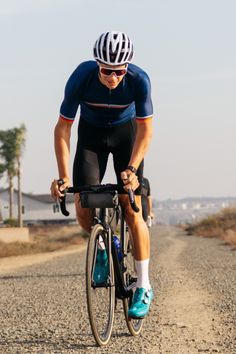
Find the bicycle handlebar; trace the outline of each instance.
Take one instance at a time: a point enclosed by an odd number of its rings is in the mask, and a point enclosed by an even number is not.
[[[69,216],[70,213],[67,211],[66,206],[66,194],[69,193],[78,193],[84,191],[94,191],[92,192],[111,191],[120,190],[121,188],[119,185],[115,184],[103,184],[99,185],[91,185],[80,187],[75,187],[77,188],[72,187],[68,187],[64,192],[64,196],[60,198],[59,202],[61,211],[64,216]],[[131,189],[129,189],[128,193],[130,205],[135,212],[139,212],[139,208],[136,203],[134,195],[134,191]]]

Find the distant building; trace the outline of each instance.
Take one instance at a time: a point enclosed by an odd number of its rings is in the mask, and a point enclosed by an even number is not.
[[[194,197],[192,198],[185,198],[177,200],[168,199],[159,202],[154,199],[154,207],[153,209],[156,217],[156,221],[161,223],[168,224],[191,223],[204,217],[208,215],[217,213],[225,207],[236,206],[236,197],[223,197],[219,198],[203,197],[198,198]]]
[[[63,216],[60,211],[59,204],[53,200],[53,198],[48,194],[35,195],[31,194],[22,193],[22,219],[25,224],[43,223],[62,222],[75,222],[76,218],[73,195],[69,194],[66,196],[67,202],[67,209],[70,213],[69,217]],[[0,220],[4,221],[9,218],[9,195],[7,189],[0,189]],[[18,208],[17,203],[17,192],[18,191],[14,190],[13,205],[13,218],[17,219]]]

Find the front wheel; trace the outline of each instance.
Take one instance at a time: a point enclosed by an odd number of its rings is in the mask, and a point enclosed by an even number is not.
[[[137,277],[137,276],[135,268],[134,255],[134,250],[132,240],[128,230],[126,232],[126,238],[124,246],[124,265],[126,270],[125,271],[123,275],[124,279],[124,282],[127,288],[131,288],[133,293],[134,293],[135,287],[134,287]],[[143,323],[143,319],[135,319],[129,318],[128,314],[128,310],[130,306],[132,301],[132,297],[128,298],[124,298],[123,301],[123,305],[126,323],[130,333],[134,336],[138,336],[141,331]]]
[[[109,342],[112,330],[114,316],[115,300],[114,271],[113,266],[112,257],[107,257],[111,259],[108,263],[108,273],[107,280],[103,283],[96,285],[94,273],[98,250],[99,249],[98,244],[102,242],[105,246],[107,255],[108,255],[108,236],[102,225],[98,224],[93,227],[88,243],[86,265],[86,283],[87,305],[90,323],[93,335],[98,345],[103,346]]]

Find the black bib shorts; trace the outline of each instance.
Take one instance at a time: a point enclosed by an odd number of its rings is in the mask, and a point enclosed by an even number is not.
[[[123,183],[120,177],[121,172],[125,170],[129,163],[132,152],[136,134],[136,120],[134,119],[120,125],[109,127],[98,127],[93,125],[80,118],[78,129],[78,138],[77,149],[74,160],[73,171],[73,183],[74,187],[92,184],[96,185],[101,183],[105,173],[109,154],[113,154],[113,161],[115,173],[117,178],[117,182],[120,186],[119,193],[126,194],[126,192],[123,188]],[[137,174],[139,181],[142,181],[143,169],[143,160],[138,169]],[[141,186],[135,192],[136,196],[141,194]]]

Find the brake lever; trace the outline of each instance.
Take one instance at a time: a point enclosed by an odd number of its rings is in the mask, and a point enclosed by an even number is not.
[[[139,208],[136,203],[134,195],[134,191],[130,188],[128,191],[130,203],[132,208],[135,212],[139,212],[140,209]]]
[[[61,192],[63,195],[63,197],[60,197],[59,202],[61,212],[63,215],[68,217],[71,214],[67,211],[66,206],[66,198],[67,188],[62,192]],[[60,179],[58,182],[58,185],[59,187],[64,184],[64,181]]]

